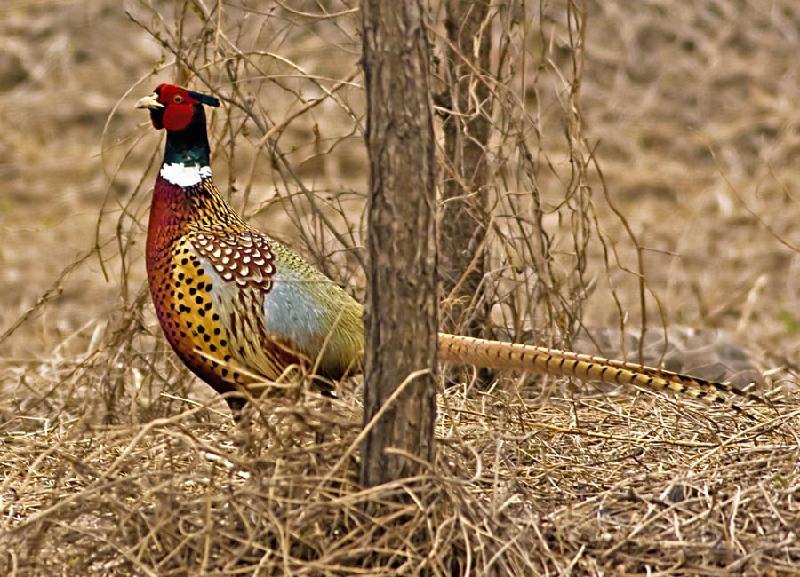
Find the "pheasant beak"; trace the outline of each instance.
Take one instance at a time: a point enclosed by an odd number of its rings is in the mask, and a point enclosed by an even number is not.
[[[140,109],[144,108],[148,109],[153,110],[164,108],[164,105],[159,102],[157,94],[153,93],[144,97],[137,101],[135,107]]]

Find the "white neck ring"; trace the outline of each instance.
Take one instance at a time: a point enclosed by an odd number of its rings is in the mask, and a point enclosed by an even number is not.
[[[212,172],[210,166],[186,165],[179,163],[166,163],[161,167],[160,176],[169,182],[177,186],[184,187],[188,187],[196,185],[203,181],[203,180],[212,176]]]

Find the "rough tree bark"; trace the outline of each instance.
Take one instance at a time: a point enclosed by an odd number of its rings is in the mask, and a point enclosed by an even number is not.
[[[370,167],[367,249],[368,253],[365,331],[365,423],[367,427],[379,411],[384,411],[370,429],[363,446],[361,481],[367,487],[420,472],[420,462],[385,450],[391,447],[428,461],[432,458],[435,405],[436,336],[438,327],[435,216],[435,146],[431,106],[429,100],[429,47],[423,23],[424,11],[419,0],[396,2],[363,0],[363,54],[368,109],[366,138]],[[410,374],[422,370],[422,374],[409,379]]]
[[[443,203],[440,222],[440,273],[445,300],[442,310],[442,330],[478,337],[485,336],[484,328],[488,314],[488,304],[483,296],[482,282],[486,269],[484,243],[489,222],[487,157],[492,101],[488,83],[478,78],[489,70],[491,45],[490,9],[488,0],[446,0],[446,27],[448,43],[445,76],[448,80],[449,96],[446,103],[453,112],[444,121],[444,145],[446,169],[444,174]]]

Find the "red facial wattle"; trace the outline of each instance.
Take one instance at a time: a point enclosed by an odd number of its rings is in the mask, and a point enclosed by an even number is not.
[[[180,131],[184,129],[191,123],[194,113],[194,106],[200,103],[187,90],[170,84],[161,84],[156,88],[156,92],[159,102],[165,106],[159,118],[153,117],[153,123],[156,129],[164,128],[170,131]]]
[[[194,113],[193,104],[178,104],[172,103],[167,105],[162,117],[162,121],[163,127],[170,131],[179,131],[185,129],[191,121]]]

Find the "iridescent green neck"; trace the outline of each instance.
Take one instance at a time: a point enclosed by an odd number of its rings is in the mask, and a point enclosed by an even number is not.
[[[201,167],[210,165],[210,149],[206,129],[206,121],[203,106],[198,104],[194,108],[194,113],[191,121],[187,127],[180,131],[168,131],[164,159],[164,164],[180,164],[186,166],[196,166]]]

